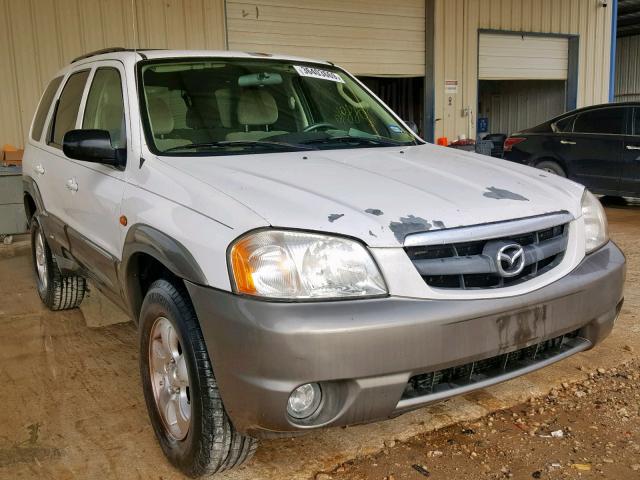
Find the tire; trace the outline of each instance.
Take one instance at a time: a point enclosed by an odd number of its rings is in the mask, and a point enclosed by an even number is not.
[[[233,427],[224,409],[209,357],[194,309],[184,289],[162,278],[154,282],[148,290],[142,305],[139,324],[140,340],[140,366],[143,389],[149,416],[156,436],[165,455],[173,465],[187,475],[193,477],[220,472],[242,464],[252,457],[257,447],[257,440],[239,433]]]
[[[83,300],[86,290],[86,281],[84,277],[71,274],[63,274],[60,270],[46,240],[46,237],[35,215],[30,221],[30,227],[32,258],[38,294],[43,303],[51,310],[56,311],[77,308]]]
[[[562,177],[567,177],[566,173],[562,167],[554,161],[550,161],[546,160],[540,162],[536,164],[536,168],[549,172]]]

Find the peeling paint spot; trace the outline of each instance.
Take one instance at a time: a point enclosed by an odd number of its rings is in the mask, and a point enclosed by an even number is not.
[[[437,228],[445,228],[445,223],[439,220],[433,220],[433,226]]]
[[[384,212],[378,209],[368,208],[370,209],[366,209],[365,212],[376,216],[380,216],[383,215]]]
[[[529,199],[523,196],[508,190],[498,188],[493,186],[491,187],[487,187],[487,191],[482,195],[488,198],[498,199],[507,199],[521,201],[529,201]]]
[[[331,214],[327,216],[329,217],[328,218],[329,222],[333,222],[339,219],[345,215],[343,214]]]
[[[377,235],[376,235],[370,230],[369,230],[369,234],[373,237],[376,237],[377,239]]]
[[[432,224],[420,217],[418,217],[410,214],[405,217],[401,217],[399,222],[392,222],[388,225],[400,243],[403,243],[405,236],[412,233],[428,231],[432,228]]]

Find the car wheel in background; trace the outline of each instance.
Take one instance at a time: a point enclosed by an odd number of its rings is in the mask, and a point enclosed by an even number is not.
[[[547,172],[555,174],[562,177],[567,177],[566,173],[562,167],[557,163],[553,161],[545,161],[538,162],[535,166],[537,168],[543,170]]]

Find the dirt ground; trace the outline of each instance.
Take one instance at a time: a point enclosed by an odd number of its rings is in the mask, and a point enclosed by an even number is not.
[[[638,456],[638,368],[640,360],[640,205],[607,205],[612,237],[623,249],[629,262],[624,306],[612,334],[596,348],[514,380],[405,414],[395,419],[355,427],[320,430],[299,438],[262,441],[254,460],[239,469],[216,476],[215,480],[311,479],[320,471],[320,477],[381,479],[426,478],[411,465],[423,465],[431,478],[455,479],[504,477],[523,478],[589,478],[640,479],[640,474],[631,467],[640,463]],[[26,244],[0,248],[0,466],[0,479],[78,480],[93,479],[184,479],[165,461],[148,421],[139,379],[136,327],[97,303],[92,310],[102,312],[96,320],[89,311],[49,312],[38,300]],[[562,429],[563,438],[539,436]],[[558,389],[557,399],[546,401],[550,389]],[[573,394],[574,384],[587,395]],[[562,382],[572,385],[565,393]],[[596,373],[599,367],[606,370],[605,375]],[[545,399],[530,404],[529,398]],[[586,379],[594,384],[580,387]],[[535,427],[534,435],[524,435]]]
[[[591,372],[588,380],[551,391],[547,396],[486,416],[478,421],[458,424],[427,434],[420,435],[404,443],[389,442],[387,447],[377,455],[369,456],[341,465],[328,474],[315,475],[317,479],[353,480],[376,479],[396,480],[405,479],[419,480],[424,478],[465,480],[514,478],[519,479],[541,479],[590,478],[627,479],[640,478],[640,361],[634,361],[616,368]]]

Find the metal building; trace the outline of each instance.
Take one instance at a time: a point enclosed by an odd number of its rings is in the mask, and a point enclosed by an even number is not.
[[[609,100],[612,18],[616,1],[583,0],[314,0],[0,0],[0,125],[0,143],[22,144],[42,89],[48,79],[60,67],[84,52],[108,47],[233,49],[294,54],[331,60],[358,75],[405,118],[418,122],[425,138],[466,136],[472,138],[483,133],[477,129],[504,133],[532,125],[566,109],[604,102]]]

